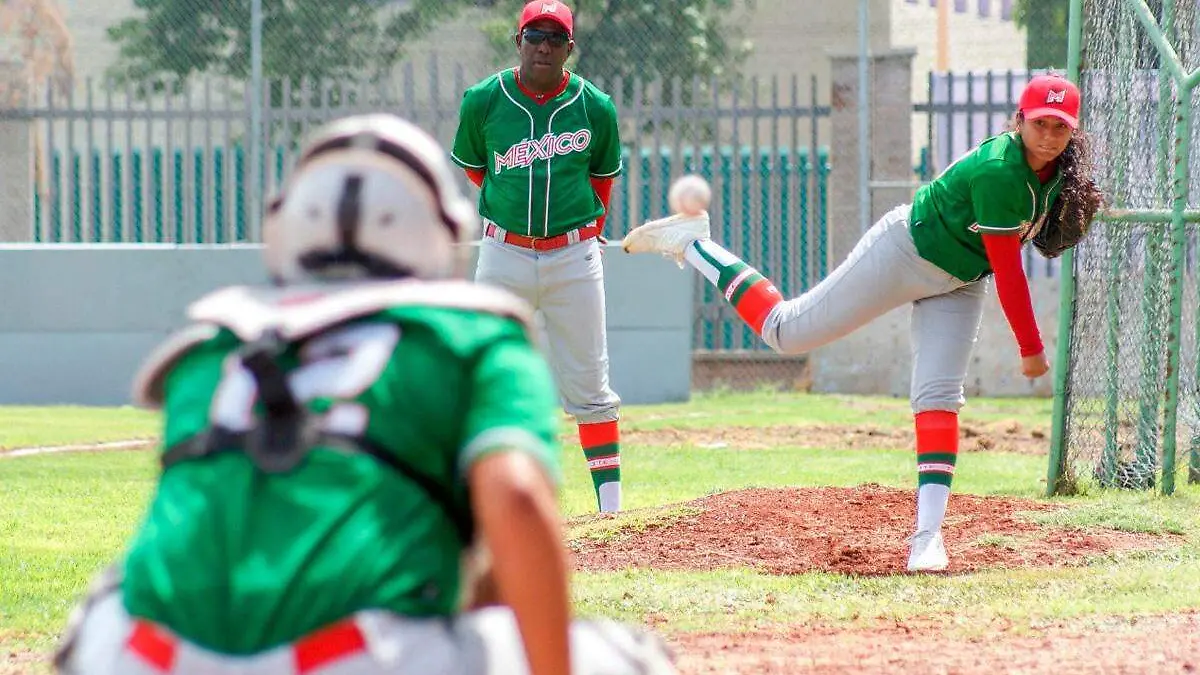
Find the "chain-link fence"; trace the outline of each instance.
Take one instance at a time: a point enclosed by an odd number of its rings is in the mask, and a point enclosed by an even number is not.
[[[1197,373],[1197,270],[1200,235],[1194,223],[1183,223],[1189,209],[1194,213],[1200,188],[1195,152],[1197,136],[1191,126],[1197,109],[1178,106],[1193,96],[1153,46],[1150,29],[1130,0],[1089,0],[1086,4],[1082,81],[1087,110],[1083,124],[1093,136],[1097,179],[1114,209],[1077,250],[1075,257],[1076,294],[1067,385],[1065,455],[1057,490],[1065,492],[1100,487],[1150,488],[1175,481],[1175,466],[1200,481],[1200,383]],[[1197,26],[1194,3],[1168,2],[1153,11],[1167,41],[1181,57],[1184,73],[1196,66]]]
[[[44,67],[14,74],[22,103],[0,105],[0,147],[29,162],[6,162],[0,196],[7,214],[5,238],[50,243],[147,242],[173,244],[256,242],[261,203],[284,181],[301,139],[318,124],[344,114],[384,110],[407,116],[449,145],[464,88],[517,60],[513,37],[522,0],[222,0],[149,0],[117,11],[102,0],[71,0],[71,11],[103,17],[100,28],[73,26],[81,43],[95,41],[78,64],[55,56],[64,44],[47,12],[57,0],[8,0],[0,6],[25,8],[0,26],[29,37],[24,44]],[[859,233],[861,208],[857,157],[848,150],[862,129],[854,78],[835,79],[833,63],[848,63],[860,42],[857,3],[771,0],[574,0],[576,49],[567,65],[611,94],[617,105],[627,168],[613,195],[608,234],[620,238],[632,225],[665,213],[668,182],[685,171],[701,172],[713,182],[715,235],[768,275],[790,296],[811,287],[836,264]],[[711,288],[698,281],[695,338],[699,362],[720,364],[698,369],[703,385],[754,387],[766,382],[804,386],[803,359],[776,361]],[[893,131],[911,123],[907,65],[882,79],[871,64],[874,148],[901,139],[868,162],[877,169],[898,157],[901,169],[881,179],[911,183],[910,144]],[[872,0],[871,44],[888,44],[886,0]],[[976,7],[955,2],[954,10],[963,22],[976,16]],[[12,28],[18,17],[44,32]],[[931,21],[937,12],[924,0],[918,5]]]

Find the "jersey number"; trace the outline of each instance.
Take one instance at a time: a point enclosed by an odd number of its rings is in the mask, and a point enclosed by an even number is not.
[[[389,361],[400,338],[400,329],[392,324],[372,323],[355,325],[335,330],[307,341],[300,351],[301,365],[288,374],[288,384],[293,396],[302,404],[317,398],[353,399],[377,381]],[[235,353],[225,360],[224,373],[215,393],[210,412],[211,422],[233,432],[248,432],[254,424],[253,406],[258,396],[256,381]],[[367,427],[368,413],[365,407],[353,402],[339,402],[331,408],[324,421],[325,430],[338,434],[361,435]]]

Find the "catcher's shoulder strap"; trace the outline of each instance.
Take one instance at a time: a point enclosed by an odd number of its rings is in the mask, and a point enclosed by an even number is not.
[[[486,312],[509,317],[520,322],[527,330],[531,325],[532,310],[519,298],[499,289],[463,281],[440,281],[402,280],[274,287],[232,287],[202,298],[189,308],[188,315],[193,321],[219,324],[229,329],[245,342],[254,341],[269,331],[288,341],[301,340],[334,326],[395,307],[412,306],[441,307]]]
[[[194,323],[171,337],[144,362],[134,380],[133,399],[139,405],[156,408],[162,405],[164,379],[176,363],[195,346],[216,336],[222,328],[229,330],[245,343],[252,343],[269,334],[287,343],[302,340],[347,322],[378,313],[390,308],[410,306],[438,307],[490,313],[517,321],[528,333],[532,333],[532,310],[523,300],[503,290],[464,281],[401,280],[268,287],[239,286],[222,289],[201,298],[189,307],[188,316]]]
[[[306,420],[291,438],[284,438],[285,434],[267,431],[267,427],[261,427],[252,432],[237,433],[218,427],[213,427],[169,447],[161,458],[163,471],[179,463],[225,452],[242,452],[251,458],[260,469],[272,473],[294,466],[315,446],[349,453],[355,452],[368,455],[402,476],[425,492],[426,496],[441,508],[454,527],[464,545],[472,541],[474,534],[473,519],[469,511],[459,505],[451,490],[436,480],[410,465],[394,454],[364,438],[317,430]]]
[[[173,334],[153,351],[145,360],[134,377],[132,397],[136,405],[151,408],[158,408],[163,404],[165,379],[178,361],[195,347],[214,338],[220,333],[221,327],[210,323],[197,323],[188,326]]]
[[[255,380],[262,412],[248,430],[235,432],[218,424],[166,449],[161,459],[164,471],[182,461],[199,458],[226,451],[241,451],[264,473],[276,474],[291,471],[317,446],[365,454],[386,465],[422,489],[430,499],[441,507],[466,543],[470,541],[472,533],[470,514],[461,509],[448,488],[410,465],[393,453],[358,435],[337,434],[321,428],[319,418],[297,399],[288,383],[288,374],[281,366],[279,361],[290,342],[270,331],[253,342],[244,345],[236,352],[243,366]]]

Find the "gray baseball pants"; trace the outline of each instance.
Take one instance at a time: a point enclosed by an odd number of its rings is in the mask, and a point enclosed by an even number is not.
[[[958,411],[965,402],[964,384],[982,316],[983,301],[988,292],[990,277],[971,282],[963,282],[919,255],[909,230],[909,206],[902,206],[886,214],[861,238],[846,260],[814,288],[799,297],[782,302],[771,311],[763,326],[762,339],[778,353],[803,354],[846,335],[891,310],[912,302],[911,344],[912,358],[911,402],[914,414],[929,410]],[[878,355],[863,354],[863,359],[884,358]]]
[[[543,325],[548,359],[557,382],[564,410],[582,424],[616,421],[619,417],[620,398],[610,387],[602,255],[600,243],[595,239],[579,242],[554,251],[534,251],[485,237],[481,240],[475,281],[500,287],[522,298],[536,309]]]
[[[90,599],[58,661],[62,675],[525,675],[529,672],[521,639],[513,615],[507,608],[489,608],[441,619],[404,617],[381,611],[363,611],[352,618],[365,640],[364,647],[310,668],[290,644],[249,656],[223,655],[183,641],[176,642],[167,665],[153,663],[126,647],[135,626],[123,606],[118,589]],[[570,675],[674,675],[675,671],[666,648],[654,635],[632,626],[604,620],[578,621],[571,626],[572,668]]]

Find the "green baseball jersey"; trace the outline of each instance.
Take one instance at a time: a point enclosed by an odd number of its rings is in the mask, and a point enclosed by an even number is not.
[[[525,94],[517,84],[515,68],[497,73],[466,90],[461,105],[460,118],[452,150],[452,159],[464,168],[486,171],[479,197],[479,215],[511,232],[534,237],[548,237],[572,230],[600,217],[605,211],[589,179],[618,176],[622,169],[620,143],[616,111],[611,98],[588,81],[572,73],[563,93],[541,104]]]
[[[363,609],[382,609],[409,616],[439,616],[453,613],[460,593],[460,556],[464,547],[445,510],[420,485],[370,455],[317,447],[289,473],[263,473],[242,452],[227,452],[181,462],[164,471],[146,517],[126,556],[123,589],[127,612],[166,626],[193,643],[226,654],[251,654],[283,644]],[[290,387],[327,429],[364,438],[446,489],[464,510],[469,508],[465,476],[473,461],[503,447],[531,453],[557,482],[559,471],[556,451],[557,397],[549,369],[517,320],[471,310],[404,305],[338,326],[290,348],[281,358]],[[253,425],[256,388],[234,353],[243,343],[231,332],[224,330],[187,350],[168,370],[163,385],[164,446],[169,447],[209,428],[213,421],[233,430]]]
[[[915,195],[910,218],[912,236],[919,254],[959,279],[971,282],[992,271],[980,234],[989,233],[1022,232],[1025,225],[1037,223],[1046,216],[1062,188],[1062,172],[1043,185],[1025,159],[1020,137],[1014,131],[987,139],[976,148],[960,158],[932,182],[920,188]]]

